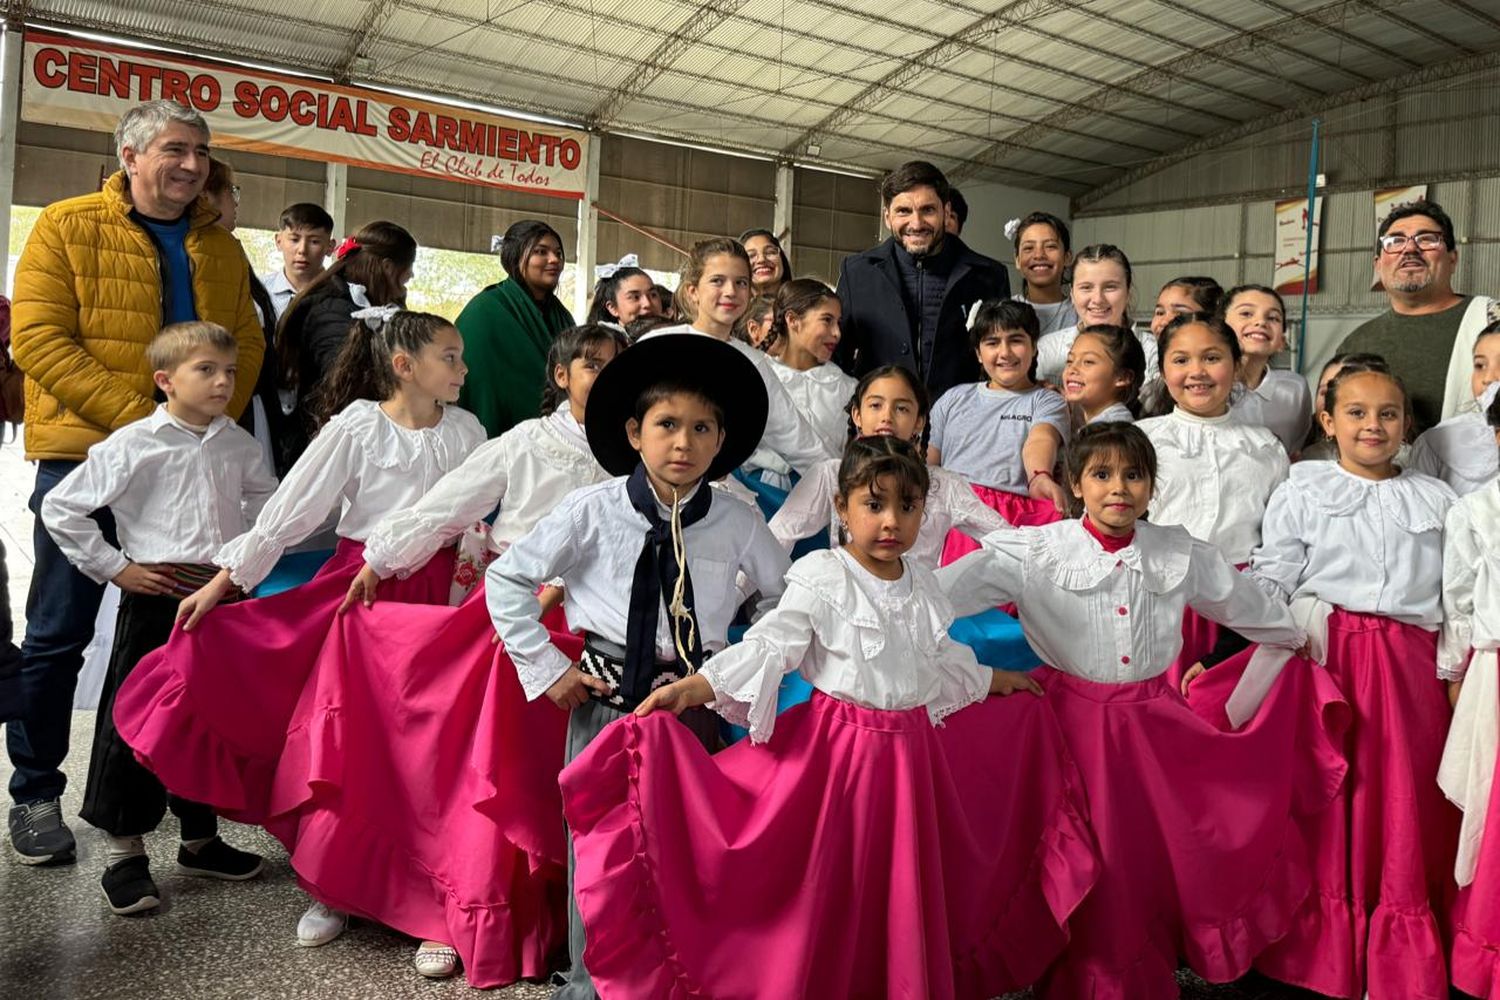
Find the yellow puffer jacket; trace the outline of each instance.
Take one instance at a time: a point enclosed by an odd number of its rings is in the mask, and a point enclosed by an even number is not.
[[[149,415],[155,409],[153,374],[144,351],[163,324],[163,296],[158,251],[147,231],[131,219],[123,172],[116,172],[101,191],[51,204],[42,212],[17,264],[13,295],[12,352],[25,377],[25,447],[28,460],[83,460],[89,447],[123,425]],[[194,207],[186,243],[198,316],[231,330],[239,344],[237,382],[228,414],[238,418],[252,395],[266,344],[249,295],[249,265],[243,249],[231,234],[214,224],[218,214],[202,200]]]

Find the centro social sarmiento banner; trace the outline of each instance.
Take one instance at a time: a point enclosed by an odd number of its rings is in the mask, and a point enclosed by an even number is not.
[[[197,109],[209,123],[215,146],[435,177],[569,199],[585,196],[587,133],[377,91],[61,35],[28,31],[25,42],[21,113],[25,121],[112,132],[124,111],[143,101],[166,98]]]

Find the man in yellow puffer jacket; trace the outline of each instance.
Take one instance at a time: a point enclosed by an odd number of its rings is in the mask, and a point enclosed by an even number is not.
[[[144,352],[153,337],[165,324],[190,319],[212,320],[233,332],[238,343],[238,376],[228,414],[237,418],[251,397],[266,344],[249,296],[249,267],[242,248],[230,234],[214,224],[218,213],[199,199],[209,167],[209,127],[198,113],[168,100],[137,105],[123,116],[114,137],[122,168],[100,192],[55,203],[43,211],[21,255],[15,277],[11,351],[25,375],[25,440],[27,457],[39,462],[30,508],[37,513],[46,494],[114,429],[150,415],[155,408],[153,374]],[[7,748],[13,766],[9,835],[23,863],[65,863],[75,858],[74,838],[62,819],[58,803],[65,784],[60,768],[67,752],[73,695],[84,649],[90,639],[103,589],[69,565],[38,519],[34,534],[35,563],[22,650],[22,719],[7,725]],[[96,515],[113,545],[113,521],[107,510]]]

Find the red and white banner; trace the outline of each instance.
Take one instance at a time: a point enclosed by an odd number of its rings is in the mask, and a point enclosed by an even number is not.
[[[1308,199],[1302,198],[1275,202],[1275,265],[1273,287],[1283,295],[1302,294],[1305,276],[1309,295],[1318,291],[1318,253],[1323,199],[1319,195],[1309,212]],[[1311,259],[1305,266],[1304,257],[1307,252],[1309,225],[1313,230]]]
[[[580,200],[586,187],[587,133],[382,92],[65,36],[28,31],[25,42],[21,113],[27,121],[112,132],[124,111],[143,101],[168,98],[197,109],[209,123],[215,146],[327,162],[335,162]]]

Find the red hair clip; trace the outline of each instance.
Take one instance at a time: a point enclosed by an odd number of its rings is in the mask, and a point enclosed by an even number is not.
[[[360,245],[355,237],[351,236],[346,238],[335,248],[334,255],[336,259],[342,259],[354,250],[359,249]]]

